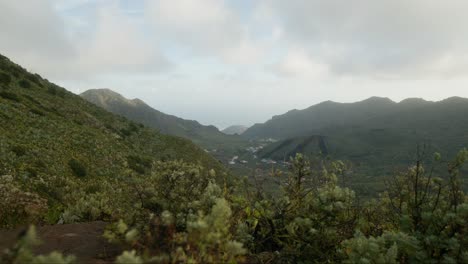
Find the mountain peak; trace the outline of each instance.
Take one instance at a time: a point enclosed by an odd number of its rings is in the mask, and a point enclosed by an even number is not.
[[[441,102],[462,103],[462,102],[464,103],[468,102],[468,98],[465,98],[457,96],[452,96],[454,97],[450,97],[440,101]]]
[[[104,96],[115,97],[123,97],[122,95],[108,88],[98,88],[96,89],[90,89],[82,93],[82,95],[87,94],[92,94]]]
[[[90,89],[82,93],[80,96],[93,103],[99,105],[106,105],[112,102],[118,102],[133,106],[140,106],[147,105],[143,101],[137,98],[133,99],[128,99],[119,93],[112,90],[108,88],[101,88],[99,89]]]
[[[418,105],[422,104],[429,103],[429,101],[427,101],[422,98],[408,98],[399,102],[398,104],[405,105]]]
[[[232,135],[236,135],[234,134],[240,135],[247,130],[248,127],[241,125],[234,125],[230,126],[221,131],[222,132],[225,134]]]
[[[371,97],[361,101],[361,103],[393,103],[391,104],[396,103],[389,98],[387,97],[383,97],[373,96]]]

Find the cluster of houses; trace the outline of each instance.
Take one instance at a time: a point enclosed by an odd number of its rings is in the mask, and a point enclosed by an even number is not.
[[[263,149],[263,146],[257,146],[253,147],[255,146],[251,146],[245,149],[252,154],[258,152],[259,150]]]
[[[263,144],[256,146],[250,146],[245,149],[248,152],[252,154],[253,159],[257,159],[258,158],[256,154],[258,152],[263,149],[266,144],[264,143],[271,143],[276,142],[276,140],[271,138],[267,138],[269,139],[263,139],[259,141],[263,143]],[[234,165],[238,163],[244,164],[246,164],[249,162],[246,160],[241,160],[240,161],[239,156],[234,156],[227,164]],[[261,162],[265,164],[276,164],[277,162],[271,159],[261,159]]]
[[[247,164],[249,162],[245,160],[239,160],[239,157],[238,156],[234,156],[229,162],[230,165],[234,165],[238,162],[243,164]]]
[[[269,164],[276,164],[277,162],[271,159],[265,159],[265,158],[261,160],[262,163]]]

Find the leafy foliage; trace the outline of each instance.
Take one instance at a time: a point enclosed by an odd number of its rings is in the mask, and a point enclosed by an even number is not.
[[[453,161],[445,162],[441,154],[435,154],[433,162],[428,164],[419,154],[415,165],[386,180],[386,190],[374,199],[362,201],[346,184],[348,163],[326,159],[309,159],[300,154],[290,159],[288,173],[272,169],[270,176],[277,185],[277,192],[267,192],[255,176],[252,183],[229,178],[222,167],[201,150],[185,140],[159,134],[145,127],[108,113],[24,70],[0,56],[0,70],[10,75],[13,81],[3,90],[14,95],[13,99],[2,96],[0,100],[0,167],[0,224],[2,228],[12,228],[19,224],[36,223],[68,223],[100,220],[111,223],[103,235],[110,241],[121,244],[124,250],[116,259],[116,263],[418,263],[468,263],[468,199],[463,190],[463,167],[468,159],[468,150],[461,150]],[[0,256],[0,263],[72,263],[75,259],[56,252],[43,256],[34,255],[32,249],[38,241],[33,226],[13,247]],[[17,80],[29,80],[30,89],[20,88]],[[447,164],[447,174],[437,168]]]
[[[12,81],[0,84],[0,175],[10,175],[13,179],[13,184],[23,192],[33,194],[47,201],[48,210],[35,220],[56,223],[68,207],[73,206],[82,198],[82,203],[88,201],[96,207],[96,199],[102,201],[101,188],[110,195],[110,189],[115,187],[118,182],[115,178],[120,177],[124,178],[129,174],[131,169],[137,169],[141,174],[150,174],[151,163],[162,160],[186,160],[209,169],[213,168],[221,175],[225,171],[219,163],[199,148],[187,140],[160,134],[153,130],[114,115],[51,83],[37,75],[28,72],[1,55],[0,60],[0,72],[8,77],[1,77]],[[94,213],[82,217],[86,219],[105,218],[106,216]],[[8,219],[9,224],[3,223],[0,227],[11,227]],[[30,218],[25,216],[24,221],[30,221]],[[24,222],[18,219],[18,224]],[[81,198],[76,198],[79,193]]]

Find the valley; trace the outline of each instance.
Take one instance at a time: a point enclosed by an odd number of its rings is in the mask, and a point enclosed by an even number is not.
[[[76,95],[0,55],[0,192],[3,196],[0,202],[0,263],[9,263],[136,263],[282,263],[283,258],[298,261],[315,257],[322,263],[339,262],[356,257],[351,252],[358,252],[363,243],[372,245],[377,238],[385,243],[377,247],[394,261],[399,255],[391,252],[395,246],[401,249],[401,255],[417,263],[441,258],[464,262],[466,258],[466,184],[468,153],[468,98],[453,97],[437,102],[409,99],[397,103],[385,98],[374,97],[355,103],[324,102],[302,110],[293,110],[248,128],[236,126],[223,130],[160,112],[139,99],[128,99],[109,89],[95,89]],[[458,248],[444,247],[449,241],[456,241]],[[429,237],[443,241],[438,244],[427,243]],[[405,249],[408,244],[419,254],[413,255]],[[445,234],[447,226],[456,233]],[[312,251],[295,251],[305,246]],[[41,239],[47,246],[38,246]]]

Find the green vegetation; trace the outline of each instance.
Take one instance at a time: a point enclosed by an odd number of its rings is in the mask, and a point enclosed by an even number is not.
[[[222,189],[216,182],[216,173],[182,162],[158,162],[152,165],[152,175],[144,177],[138,173],[117,182],[105,182],[88,197],[79,194],[71,199],[77,202],[68,208],[64,217],[66,222],[89,221],[111,215],[114,223],[109,225],[104,235],[109,241],[120,244],[125,250],[115,258],[116,263],[330,263],[465,263],[468,259],[468,199],[461,189],[461,170],[468,158],[468,150],[463,150],[448,165],[441,162],[439,153],[434,156],[435,166],[448,166],[447,175],[434,175],[434,170],[419,160],[407,171],[397,175],[388,181],[386,191],[377,199],[361,201],[351,189],[340,186],[340,180],[346,173],[347,165],[338,161],[321,161],[316,165],[300,154],[291,160],[291,168],[286,177],[281,177],[281,172],[275,170],[271,176],[280,179],[278,183],[279,193],[270,195],[263,191],[261,185],[252,186],[246,181],[225,185]],[[2,258],[23,259],[22,251],[9,250]],[[37,258],[28,253],[28,259]],[[54,252],[55,257],[65,257]]]
[[[34,210],[19,211],[14,208],[22,208],[22,202],[6,204],[12,208],[0,213],[1,227],[10,227],[28,222],[32,219],[39,223],[56,223],[71,203],[76,203],[67,198],[78,193],[84,197],[92,197],[104,182],[114,182],[117,177],[126,177],[134,170],[144,173],[150,173],[147,168],[154,162],[162,160],[184,160],[209,169],[216,169],[221,177],[224,170],[221,165],[202,150],[187,140],[160,134],[155,131],[110,113],[89,103],[78,96],[27,71],[1,55],[0,60],[0,73],[10,76],[1,80],[11,80],[0,85],[0,184],[3,196],[19,197],[24,196],[26,201],[36,199],[39,204]]]
[[[102,221],[109,223],[103,235],[106,239],[121,246],[123,252],[113,255],[115,263],[468,263],[468,199],[463,188],[464,166],[468,159],[468,150],[463,149],[450,161],[438,153],[427,155],[418,150],[413,166],[385,178],[384,190],[372,199],[362,199],[350,186],[349,172],[351,163],[333,160],[323,156],[309,158],[296,152],[334,151],[321,136],[307,136],[297,141],[299,145],[289,148],[295,140],[275,146],[270,155],[285,150],[290,155],[288,171],[270,170],[268,190],[260,179],[236,178],[229,176],[220,164],[187,140],[160,134],[149,128],[103,110],[0,57],[0,70],[10,75],[12,80],[8,86],[2,86],[1,92],[13,94],[16,100],[0,96],[0,228],[14,228],[20,225],[34,225]],[[0,254],[0,263],[79,263],[79,256],[65,256],[57,251],[38,256],[33,252],[38,240],[33,226],[19,237],[18,243]],[[19,80],[28,80],[30,89],[21,88]],[[375,160],[386,165],[385,160]]]
[[[371,98],[362,102],[341,104],[332,102],[326,102],[301,110],[291,111],[283,115],[274,117],[266,123],[256,125],[246,131],[242,136],[250,139],[259,138],[276,138],[278,142],[269,145],[256,154],[261,158],[269,158],[279,161],[287,160],[298,152],[311,156],[321,155],[350,162],[352,166],[351,179],[353,188],[360,194],[374,196],[384,188],[383,183],[385,178],[391,176],[397,170],[404,170],[408,164],[414,161],[414,151],[417,146],[425,146],[427,154],[438,152],[447,158],[455,155],[457,150],[468,147],[468,114],[468,99],[454,97],[438,102],[428,102],[421,99],[408,99],[398,103],[393,102],[385,98]]]

